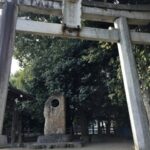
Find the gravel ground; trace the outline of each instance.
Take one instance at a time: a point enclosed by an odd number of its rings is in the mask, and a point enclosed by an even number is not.
[[[70,150],[68,149],[73,150],[133,150],[133,146],[132,142],[128,141],[120,141],[122,142],[118,141],[120,142],[115,141],[117,142],[111,141],[113,142],[108,141],[110,142],[105,142],[95,143],[89,144],[84,147],[80,148],[59,148],[54,150],[65,150],[67,149]],[[20,148],[3,148],[3,150],[32,150],[34,149]]]

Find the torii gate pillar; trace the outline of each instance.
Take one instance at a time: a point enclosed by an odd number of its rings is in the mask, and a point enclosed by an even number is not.
[[[146,117],[146,114],[140,90],[139,80],[136,68],[134,57],[132,50],[132,46],[131,41],[130,34],[127,22],[127,19],[123,17],[119,18],[115,21],[115,26],[120,32],[120,42],[118,43],[118,47],[120,60],[123,77],[125,90],[126,95],[127,99],[127,103],[129,112],[130,119],[132,130],[135,147],[135,150],[149,150],[150,148],[150,135],[149,130],[148,121]]]
[[[10,71],[12,57],[15,33],[17,16],[17,8],[15,0],[7,0],[4,6],[2,14],[0,29],[0,145],[6,144],[7,142],[6,137],[2,135],[3,126],[5,110],[6,101],[7,97],[8,83]]]

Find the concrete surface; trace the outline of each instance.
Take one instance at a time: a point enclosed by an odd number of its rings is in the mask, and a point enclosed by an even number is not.
[[[4,135],[0,135],[0,146],[6,145],[7,143],[7,137]]]

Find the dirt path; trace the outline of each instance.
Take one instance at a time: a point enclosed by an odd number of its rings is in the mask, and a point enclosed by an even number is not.
[[[133,144],[131,142],[127,141],[124,141],[120,142],[108,142],[94,143],[84,146],[86,147],[78,148],[65,148],[53,149],[56,150],[66,150],[66,149],[70,150],[68,149],[73,150],[133,150]],[[34,149],[20,148],[6,148],[4,149],[2,150],[32,150]]]

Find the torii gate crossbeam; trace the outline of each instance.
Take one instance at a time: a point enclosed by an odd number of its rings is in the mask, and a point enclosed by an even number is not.
[[[146,9],[138,7],[137,11],[131,7],[129,8],[132,10],[124,9],[125,10],[117,9],[120,7],[109,6],[107,10],[103,7],[99,7],[95,8],[87,6],[81,6],[81,0],[64,0],[63,3],[59,0],[54,2],[50,1],[28,0],[0,0],[0,4],[3,4],[5,2],[3,9],[3,13],[1,21],[0,36],[1,36],[0,43],[0,136],[0,144],[5,141],[1,141],[4,116],[6,102],[7,88],[10,69],[11,60],[15,33],[15,29],[18,32],[23,32],[35,34],[60,36],[59,37],[75,38],[91,40],[100,40],[110,42],[114,42],[118,44],[119,55],[120,59],[123,78],[127,100],[134,142],[136,150],[149,150],[150,146],[150,137],[149,128],[141,95],[139,81],[134,58],[132,50],[132,43],[143,44],[150,44],[150,33],[142,33],[134,32],[129,30],[128,24],[145,24],[150,23],[150,9],[146,8]],[[63,11],[63,17],[66,17],[63,24],[56,24],[23,20],[17,18],[17,7],[21,11],[27,11],[44,14],[62,15]],[[104,29],[85,27],[81,27],[81,18],[78,17],[82,14],[82,19],[107,22],[114,23],[115,29],[110,30]],[[70,14],[75,15],[77,19],[72,18],[69,14],[69,11],[73,11]],[[69,27],[72,29],[70,33]],[[81,7],[82,11],[78,8]],[[76,15],[76,10],[78,11]]]

